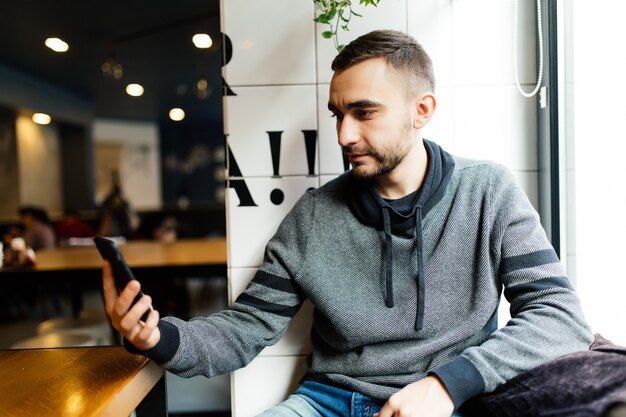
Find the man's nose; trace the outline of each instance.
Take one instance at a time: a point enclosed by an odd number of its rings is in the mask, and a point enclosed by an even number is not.
[[[356,123],[348,117],[344,117],[343,120],[338,121],[337,124],[338,144],[342,147],[353,145],[359,141],[359,132]]]

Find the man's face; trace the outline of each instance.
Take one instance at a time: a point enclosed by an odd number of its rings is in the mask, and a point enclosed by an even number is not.
[[[388,66],[383,58],[375,58],[366,60],[334,74],[330,86],[329,109],[337,120],[336,124],[339,145],[350,160],[354,175],[363,178],[373,178],[390,173],[398,166],[409,152],[416,141],[412,134],[413,128],[413,109],[408,99],[405,85],[402,81],[400,73]]]

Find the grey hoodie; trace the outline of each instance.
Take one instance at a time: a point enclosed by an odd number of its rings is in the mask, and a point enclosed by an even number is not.
[[[568,353],[588,349],[594,338],[583,317],[578,300],[540,224],[538,215],[508,170],[494,163],[452,157],[433,142],[424,141],[428,154],[428,173],[410,211],[400,214],[379,196],[371,183],[355,180],[349,172],[320,188],[306,193],[287,216],[266,248],[265,260],[245,292],[226,311],[186,322],[172,317],[164,318],[159,325],[163,336],[157,346],[144,354],[164,364],[167,369],[182,376],[223,374],[245,366],[265,347],[277,342],[306,298],[314,305],[314,319],[311,331],[313,350],[307,361],[307,378],[318,380],[384,400],[403,387],[430,374],[436,374],[446,386],[457,408],[471,396],[491,391],[517,374]],[[511,322],[497,330],[497,311],[502,290],[511,304]]]

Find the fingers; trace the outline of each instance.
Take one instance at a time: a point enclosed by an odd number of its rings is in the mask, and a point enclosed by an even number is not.
[[[140,324],[141,317],[145,314],[144,313],[150,309],[152,301],[150,296],[146,295],[140,298],[138,302],[134,305],[124,314],[120,324],[123,328],[128,330],[132,329],[134,325]],[[116,308],[123,303],[119,302],[117,303]]]
[[[136,321],[132,328],[127,331],[125,337],[136,347],[140,350],[148,350],[154,347],[160,339],[160,332],[158,328],[159,318],[159,314],[157,310],[152,310],[148,316],[145,323],[143,322]],[[129,314],[135,314],[134,307]],[[143,310],[138,314],[142,315],[145,310]]]
[[[391,407],[388,402],[386,402],[383,407],[379,412],[379,413],[374,414],[373,417],[393,417],[394,413]]]
[[[122,292],[116,298],[113,304],[111,309],[112,317],[115,316],[119,319],[128,313],[134,300],[140,292],[140,286],[139,281],[133,280],[128,283]]]
[[[145,295],[140,298],[137,303],[133,305],[134,300],[140,292],[141,287],[138,281],[134,280],[128,283],[119,296],[110,264],[105,261],[103,265],[103,290],[107,314],[110,316],[113,327],[120,332],[123,336],[140,349],[147,349],[142,347],[160,338],[160,334],[158,330],[159,313],[155,310],[150,311],[145,323],[140,318],[148,311],[152,309],[151,305],[152,301],[151,297]]]
[[[152,310],[149,315],[145,323],[141,328],[135,339],[135,343],[146,348],[150,348],[154,346],[160,337],[160,332],[158,335],[159,337],[154,342],[155,333],[159,333],[157,327],[159,320],[159,314],[157,310]]]

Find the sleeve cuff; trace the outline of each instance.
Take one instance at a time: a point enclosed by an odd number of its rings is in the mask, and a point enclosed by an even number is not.
[[[458,409],[465,401],[474,396],[483,393],[485,389],[485,384],[482,377],[476,368],[470,361],[463,357],[459,357],[454,360],[429,372],[429,374],[436,375],[446,387],[456,409]]]
[[[178,349],[180,342],[180,337],[178,329],[176,326],[166,321],[160,320],[158,326],[160,333],[160,339],[156,346],[148,350],[143,351],[138,349],[126,339],[122,340],[127,351],[134,354],[139,354],[149,358],[160,364],[162,364],[171,360]]]

